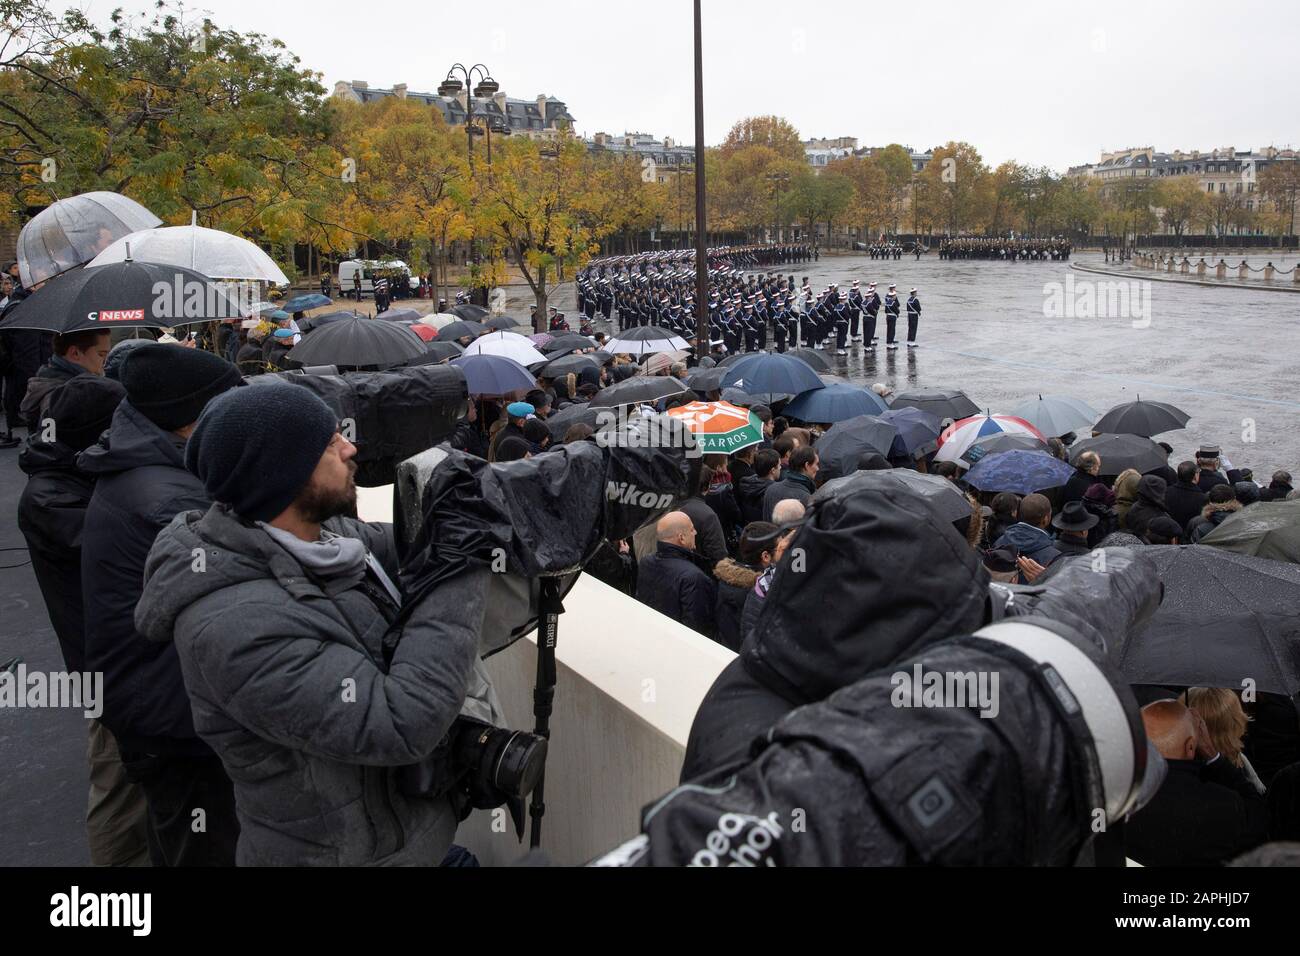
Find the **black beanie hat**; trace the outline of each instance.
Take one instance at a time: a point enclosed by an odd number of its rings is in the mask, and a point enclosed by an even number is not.
[[[195,422],[209,401],[226,390],[242,384],[243,379],[237,368],[222,358],[197,348],[155,343],[135,348],[129,352],[119,374],[131,404],[149,420],[164,430],[174,431]]]
[[[249,520],[270,521],[286,509],[304,488],[339,427],[334,413],[321,399],[305,388],[288,384],[230,390],[208,404],[186,446],[185,464],[201,481],[213,501],[231,506],[237,514]]]
[[[96,375],[84,374],[75,376],[54,392],[48,407],[47,417],[54,422],[54,439],[78,451],[84,450],[94,443],[109,426],[117,406],[126,396],[126,391],[118,382]]]

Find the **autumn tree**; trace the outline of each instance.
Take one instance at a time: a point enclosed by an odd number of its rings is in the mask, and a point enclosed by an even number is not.
[[[750,147],[761,146],[771,150],[780,158],[801,163],[805,161],[805,152],[799,132],[789,121],[777,116],[769,115],[745,118],[735,123],[719,148],[724,158]]]
[[[1271,164],[1259,175],[1258,190],[1263,198],[1274,204],[1270,217],[1278,227],[1278,234],[1282,236],[1294,236],[1297,206],[1297,201],[1300,197],[1300,160],[1281,160]]]
[[[1163,226],[1181,240],[1192,223],[1204,218],[1208,202],[1206,193],[1194,177],[1180,176],[1159,181],[1153,192],[1152,201],[1159,209],[1158,215]]]
[[[919,178],[924,181],[923,198],[937,224],[941,224],[949,235],[960,235],[966,229],[974,228],[980,220],[981,204],[985,198],[984,179],[989,173],[979,154],[969,143],[950,142],[944,146],[936,149]]]

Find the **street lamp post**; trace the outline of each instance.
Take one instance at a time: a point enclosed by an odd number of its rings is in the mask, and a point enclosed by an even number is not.
[[[698,358],[702,359],[709,354],[708,306],[708,265],[706,235],[706,192],[702,66],[701,0],[694,0],[695,137],[696,201],[696,349]]]
[[[480,63],[468,67],[458,62],[453,64],[437,91],[440,96],[455,97],[463,88],[465,92],[465,125],[467,141],[467,156],[471,180],[474,172],[473,139],[478,132],[473,123],[474,97],[492,97],[499,89],[499,84],[492,77],[487,67]],[[471,236],[471,265],[476,270],[478,265],[477,244]],[[479,79],[477,84],[471,90],[471,85],[476,75]],[[491,164],[489,132],[488,153],[489,168]],[[490,119],[485,114],[485,123],[490,124]]]

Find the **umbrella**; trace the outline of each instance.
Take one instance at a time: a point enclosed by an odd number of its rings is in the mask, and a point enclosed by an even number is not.
[[[440,338],[444,340],[453,340],[465,337],[476,337],[488,331],[486,327],[471,320],[454,320],[438,328]]]
[[[1146,626],[1130,635],[1120,652],[1118,664],[1124,676],[1132,683],[1182,686],[1241,687],[1244,678],[1250,678],[1258,691],[1290,696],[1300,690],[1300,617],[1294,610],[1300,600],[1300,566],[1199,545],[1147,547],[1141,553],[1154,561],[1165,590],[1161,604]]]
[[[546,356],[537,350],[529,339],[519,334],[505,331],[487,333],[476,338],[465,350],[465,355],[478,354],[500,355],[513,359],[521,365],[529,365],[546,362]],[[440,337],[447,338],[449,334],[444,330],[439,333]]]
[[[542,333],[535,333],[527,336],[534,344],[538,348],[544,351],[551,342],[554,341],[554,336],[549,333],[544,332]]]
[[[589,406],[594,409],[615,407],[634,404],[655,402],[662,398],[685,393],[690,390],[685,384],[676,378],[665,376],[635,376],[600,390],[590,401]]]
[[[418,322],[423,316],[416,310],[408,308],[399,308],[397,309],[390,309],[382,313],[375,315],[374,318],[385,321],[412,323]],[[432,325],[427,327],[433,329]]]
[[[539,377],[551,379],[562,377],[571,373],[576,374],[586,367],[600,368],[599,362],[588,354],[571,354],[553,360],[547,363],[538,372]]]
[[[796,348],[783,353],[805,362],[816,371],[820,373],[831,371],[831,367],[821,352],[805,348]]]
[[[310,310],[332,304],[332,299],[320,293],[308,293],[292,297],[281,304],[281,308],[291,313]]]
[[[1231,515],[1201,541],[1202,544],[1241,554],[1300,564],[1300,500],[1280,501],[1255,503]]]
[[[834,424],[817,442],[815,447],[820,461],[820,472],[825,473],[831,479],[851,474],[857,470],[857,461],[863,454],[874,452],[887,457],[898,433],[895,427],[870,414],[862,414]]]
[[[189,268],[214,279],[264,281],[276,285],[287,285],[289,280],[270,256],[250,240],[218,230],[192,225],[136,231],[117,240],[97,255],[89,264],[93,267],[132,259]]]
[[[752,394],[759,392],[799,394],[808,390],[825,388],[826,386],[808,364],[784,354],[772,353],[754,353],[728,367],[722,381],[724,386],[737,386]]]
[[[898,431],[898,440],[903,446],[907,454],[915,456],[929,451],[931,446],[937,447],[937,440],[942,431],[940,420],[929,413],[913,407],[904,407],[889,410],[878,414],[880,419],[894,426]]]
[[[438,337],[438,331],[431,327],[416,322],[408,325],[412,332],[425,343],[429,343]]]
[[[1088,428],[1097,420],[1098,413],[1083,401],[1067,396],[1055,395],[1039,396],[1035,399],[1023,401],[1010,410],[1009,414],[1027,421],[1047,437],[1057,437]]]
[[[1070,465],[1042,451],[1013,450],[991,454],[979,459],[964,476],[966,483],[982,492],[1013,492],[1024,495],[1065,485],[1075,470]]]
[[[446,327],[458,321],[456,317],[447,313],[432,313],[422,317],[419,321],[424,324],[428,324],[440,331]]]
[[[726,370],[720,366],[710,368],[694,368],[689,370],[685,380],[692,389],[698,392],[709,392],[721,389],[721,380]]]
[[[596,349],[596,343],[590,338],[573,332],[567,332],[557,335],[546,333],[541,333],[549,336],[550,340],[544,347],[545,352],[563,352],[575,350]]]
[[[956,462],[965,466],[973,463],[973,459],[965,457],[968,450],[982,439],[1000,433],[1027,435],[1036,439],[1045,441],[1041,433],[1031,425],[1023,420],[1012,416],[987,414],[962,419],[954,422],[939,436],[939,448],[935,456],[937,460]]]
[[[490,314],[489,310],[480,306],[466,303],[455,306],[450,310],[451,314],[459,318],[467,320],[476,321]]]
[[[1104,434],[1098,437],[1080,440],[1070,447],[1071,460],[1077,460],[1078,455],[1086,451],[1095,451],[1101,458],[1101,476],[1115,476],[1132,467],[1142,474],[1167,464],[1167,455],[1159,445],[1148,437],[1129,434]]]
[[[252,305],[249,310],[250,315],[265,313],[276,311],[283,311],[280,306],[280,303],[273,301],[265,301],[263,302],[258,302]]]
[[[606,342],[602,349],[613,354],[624,353],[639,356],[655,352],[684,350],[688,348],[688,343],[669,330],[655,326],[644,326],[629,330]]]
[[[299,362],[304,366],[321,365],[334,365],[342,367],[375,367],[386,368],[404,364],[411,359],[424,356],[427,352],[424,343],[408,328],[399,324],[379,322],[353,316],[349,320],[338,321],[316,330],[306,337],[288,353],[287,358]]]
[[[679,351],[672,351],[668,352],[657,352],[644,357],[641,363],[641,369],[644,374],[656,374],[660,372],[669,370],[674,363],[681,361],[687,357],[690,353]]]
[[[602,424],[601,414],[612,415],[607,409],[590,408],[585,402],[568,405],[549,415],[544,421],[551,433],[553,441],[561,441],[571,425],[582,423],[596,429]]]
[[[972,463],[992,454],[1010,451],[1029,451],[1048,452],[1048,446],[1046,442],[1027,434],[1001,432],[980,439],[968,448],[962,459]]]
[[[348,319],[360,318],[356,313],[341,310],[314,316],[310,319],[312,328],[318,328],[336,322]]]
[[[721,399],[728,402],[748,407],[758,404],[771,406],[781,402],[788,401],[794,397],[792,394],[775,392],[759,392],[751,393],[741,387],[729,386],[721,389]]]
[[[499,396],[518,391],[525,391],[535,387],[534,377],[520,363],[503,356],[487,354],[466,354],[451,360],[451,364],[463,369],[470,394]]]
[[[963,391],[952,389],[924,389],[899,393],[891,403],[891,408],[914,407],[927,412],[941,419],[950,418],[956,420],[978,414],[979,408]]]
[[[425,353],[406,362],[405,367],[439,364],[460,355],[462,350],[454,343],[435,341],[429,344]]]
[[[94,191],[56,201],[32,218],[20,231],[17,243],[17,257],[22,284],[27,288],[88,262],[114,241],[131,233],[161,225],[161,220],[140,204],[115,192]]]
[[[947,521],[955,521],[972,516],[971,503],[960,489],[951,481],[936,475],[922,474],[907,468],[855,472],[845,477],[829,480],[814,495],[814,502],[822,501],[861,486],[879,486],[883,483],[900,485],[928,500]]]
[[[491,329],[500,331],[520,327],[523,323],[507,315],[498,315],[487,320],[482,324]]]
[[[860,416],[878,414],[889,409],[886,403],[875,393],[861,387],[841,382],[799,394],[783,411],[784,415],[807,422],[828,423],[840,422]]]
[[[1139,398],[1135,401],[1115,406],[1098,419],[1092,430],[1100,433],[1138,435],[1147,437],[1184,427],[1191,416],[1174,406],[1159,402],[1143,401]]]
[[[704,454],[730,454],[761,443],[763,439],[763,424],[757,415],[745,408],[725,402],[693,402],[668,410],[667,414],[682,421],[690,432],[696,436],[699,449]]]
[[[755,353],[736,352],[724,358],[718,363],[718,367],[730,367],[740,360],[755,354]]]
[[[169,327],[203,321],[243,317],[240,305],[217,284],[199,273],[173,265],[130,261],[80,270],[58,277],[20,301],[0,325],[4,329],[36,329],[64,334],[82,330],[142,327]]]

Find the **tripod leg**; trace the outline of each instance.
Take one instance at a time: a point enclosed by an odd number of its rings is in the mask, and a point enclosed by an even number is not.
[[[543,578],[540,583],[537,673],[534,694],[534,733],[549,740],[550,736],[549,720],[552,713],[556,680],[556,664],[555,651],[559,614],[564,611],[560,598],[560,583],[558,578]],[[529,808],[530,823],[530,847],[540,847],[542,818],[545,812],[544,790],[545,780],[544,768],[532,792]]]

